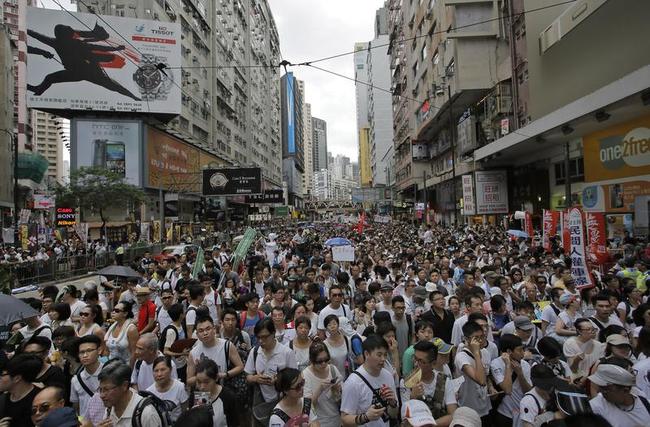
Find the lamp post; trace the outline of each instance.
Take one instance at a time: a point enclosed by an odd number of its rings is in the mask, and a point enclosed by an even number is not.
[[[14,210],[13,214],[14,230],[14,245],[18,245],[18,239],[19,235],[18,228],[18,180],[16,172],[17,170],[18,145],[16,137],[14,133],[6,129],[0,129],[0,130],[8,135],[11,139],[12,146],[14,155],[13,158],[13,166],[12,164],[14,182],[13,185],[13,192]]]

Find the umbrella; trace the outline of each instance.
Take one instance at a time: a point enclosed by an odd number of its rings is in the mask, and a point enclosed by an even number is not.
[[[352,243],[348,239],[341,237],[335,237],[329,239],[325,242],[325,246],[352,246]]]
[[[98,271],[97,274],[105,276],[130,277],[139,277],[141,276],[138,272],[127,266],[114,265],[110,265]]]
[[[529,237],[528,233],[525,232],[520,230],[510,229],[512,230],[507,230],[507,233],[512,236],[516,237],[527,238]]]
[[[39,315],[39,312],[18,298],[8,295],[0,294],[0,326],[6,326],[16,321],[23,320],[27,318]]]

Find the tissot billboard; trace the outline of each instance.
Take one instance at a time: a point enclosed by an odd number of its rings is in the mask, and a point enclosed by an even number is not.
[[[27,42],[28,46],[27,75],[28,107],[47,110],[55,109],[178,114],[181,110],[181,79],[180,24],[138,19],[123,18],[29,7],[27,14]]]
[[[203,195],[209,196],[220,195],[245,195],[258,194],[262,193],[261,186],[261,168],[226,168],[222,169],[203,169]]]

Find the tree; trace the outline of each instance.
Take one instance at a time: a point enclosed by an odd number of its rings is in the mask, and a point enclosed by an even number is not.
[[[98,212],[102,222],[102,234],[108,218],[105,215],[107,208],[117,206],[125,206],[129,202],[137,205],[145,199],[145,193],[141,188],[127,183],[121,175],[100,167],[82,167],[70,173],[70,183],[66,186],[57,186],[56,190],[57,204],[73,206]]]

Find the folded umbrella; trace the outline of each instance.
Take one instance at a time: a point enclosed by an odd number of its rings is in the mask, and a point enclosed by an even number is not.
[[[325,246],[352,246],[352,243],[348,239],[341,237],[335,237],[329,239],[325,242]]]
[[[114,265],[110,265],[98,271],[97,274],[105,276],[130,277],[141,277],[140,273],[131,268],[127,266]]]

